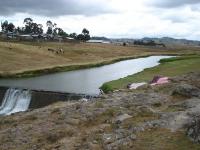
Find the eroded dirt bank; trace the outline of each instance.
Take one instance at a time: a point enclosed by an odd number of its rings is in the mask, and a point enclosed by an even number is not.
[[[135,91],[121,90],[100,97],[91,101],[69,102],[59,102],[44,108],[34,110],[5,117],[0,117],[0,149],[5,150],[20,149],[18,150],[55,149],[61,150],[86,149],[96,150],[101,149],[111,150],[116,149],[170,149],[200,149],[198,142],[199,129],[196,123],[200,114],[200,73],[189,73],[189,74],[177,77],[171,79],[171,83],[161,86],[153,87],[147,86]]]

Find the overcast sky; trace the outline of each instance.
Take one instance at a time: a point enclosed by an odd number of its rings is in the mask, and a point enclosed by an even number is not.
[[[131,38],[154,37],[161,37],[168,36],[176,38],[183,38],[200,40],[200,0],[0,0],[0,21],[4,21],[6,19],[18,26],[23,26],[23,19],[30,16],[34,21],[45,25],[47,20],[51,20],[56,23],[68,33],[73,32],[80,33],[83,28],[88,28],[92,36],[105,36],[115,38]]]

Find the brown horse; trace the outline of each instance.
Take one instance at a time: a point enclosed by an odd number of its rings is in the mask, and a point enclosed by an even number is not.
[[[57,50],[49,48],[48,51],[58,54],[61,54],[59,53],[64,54],[64,50],[62,49],[57,49]]]

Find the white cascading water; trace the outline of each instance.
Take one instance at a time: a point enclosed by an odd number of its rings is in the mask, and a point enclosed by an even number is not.
[[[2,103],[2,105],[0,107],[0,115],[9,115],[13,113],[20,112],[28,110],[30,102],[31,102],[31,92],[28,90],[26,90],[18,89],[11,88],[7,90],[3,100]]]

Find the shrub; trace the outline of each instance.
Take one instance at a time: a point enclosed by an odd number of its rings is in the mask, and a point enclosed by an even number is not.
[[[111,86],[107,84],[103,84],[100,89],[105,93],[108,93],[113,91],[112,87]]]

